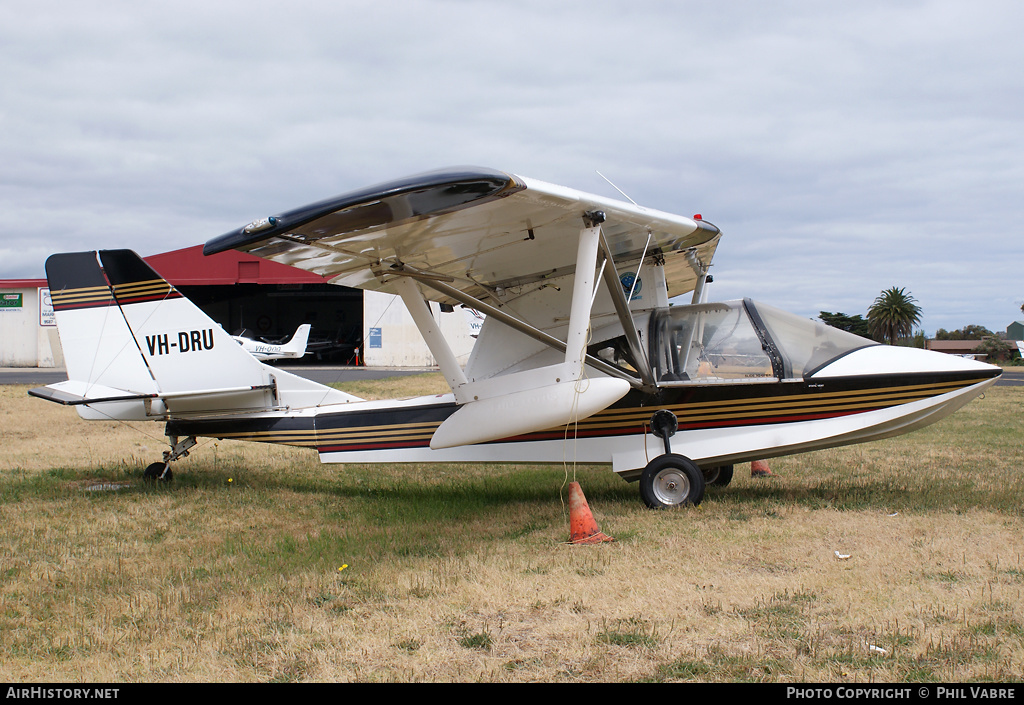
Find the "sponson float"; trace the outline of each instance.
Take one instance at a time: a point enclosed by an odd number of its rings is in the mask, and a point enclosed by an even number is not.
[[[121,250],[52,255],[46,268],[70,380],[31,391],[34,396],[75,406],[85,419],[164,419],[171,449],[146,470],[150,477],[170,478],[170,464],[204,436],[311,447],[328,463],[562,463],[567,458],[609,466],[627,480],[639,480],[642,499],[653,508],[700,503],[707,484],[728,484],[734,463],[880,439],[922,427],[955,411],[995,381],[999,367],[923,350],[884,346],[748,299],[706,304],[702,295],[721,232],[698,216],[689,219],[489,169],[466,166],[385,183],[256,221],[206,243],[206,255],[233,248],[330,277],[333,283],[401,295],[451,389],[451,394],[393,401],[366,401],[260,363],[131,251]],[[487,314],[466,369],[457,363],[426,301]],[[669,306],[669,299],[692,292],[690,305]]]

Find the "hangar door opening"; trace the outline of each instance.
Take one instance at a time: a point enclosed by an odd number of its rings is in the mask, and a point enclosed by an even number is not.
[[[363,291],[324,283],[276,284],[237,283],[228,285],[177,285],[178,290],[198,306],[232,335],[241,335],[266,342],[277,343],[287,341],[301,324],[307,323],[312,326],[306,356],[295,362],[299,364],[356,364],[356,350],[362,342],[363,320]]]

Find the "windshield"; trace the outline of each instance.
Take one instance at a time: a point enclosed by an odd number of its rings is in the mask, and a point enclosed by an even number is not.
[[[854,349],[875,343],[813,320],[803,318],[772,307],[745,300],[674,307],[654,313],[651,320],[651,350],[655,379],[664,383],[753,382],[805,376],[830,361]]]
[[[853,350],[878,343],[830,326],[820,321],[805,318],[765,304],[750,302],[761,319],[770,337],[782,354],[786,366],[785,377],[806,377],[827,363]]]

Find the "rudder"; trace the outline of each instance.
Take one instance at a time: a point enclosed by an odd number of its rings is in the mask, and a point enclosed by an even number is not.
[[[83,384],[84,396],[88,396],[90,389],[103,387],[141,394],[153,394],[158,389],[97,260],[97,252],[87,252],[55,254],[47,259],[45,267],[69,380]]]

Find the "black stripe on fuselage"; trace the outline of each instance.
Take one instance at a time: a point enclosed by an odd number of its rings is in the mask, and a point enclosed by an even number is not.
[[[651,414],[665,408],[677,415],[680,431],[782,424],[840,417],[883,409],[954,392],[995,376],[997,372],[859,377],[763,384],[725,384],[662,389],[654,395],[634,391],[612,406],[574,425],[569,434],[577,439],[648,434]],[[312,417],[290,417],[256,419],[172,421],[167,424],[167,435],[182,436],[193,435],[314,447],[323,453],[428,447],[431,436],[440,424],[458,408],[454,403],[389,408],[367,411],[329,412]],[[493,441],[499,443],[553,440],[565,437],[566,428],[556,428]]]

